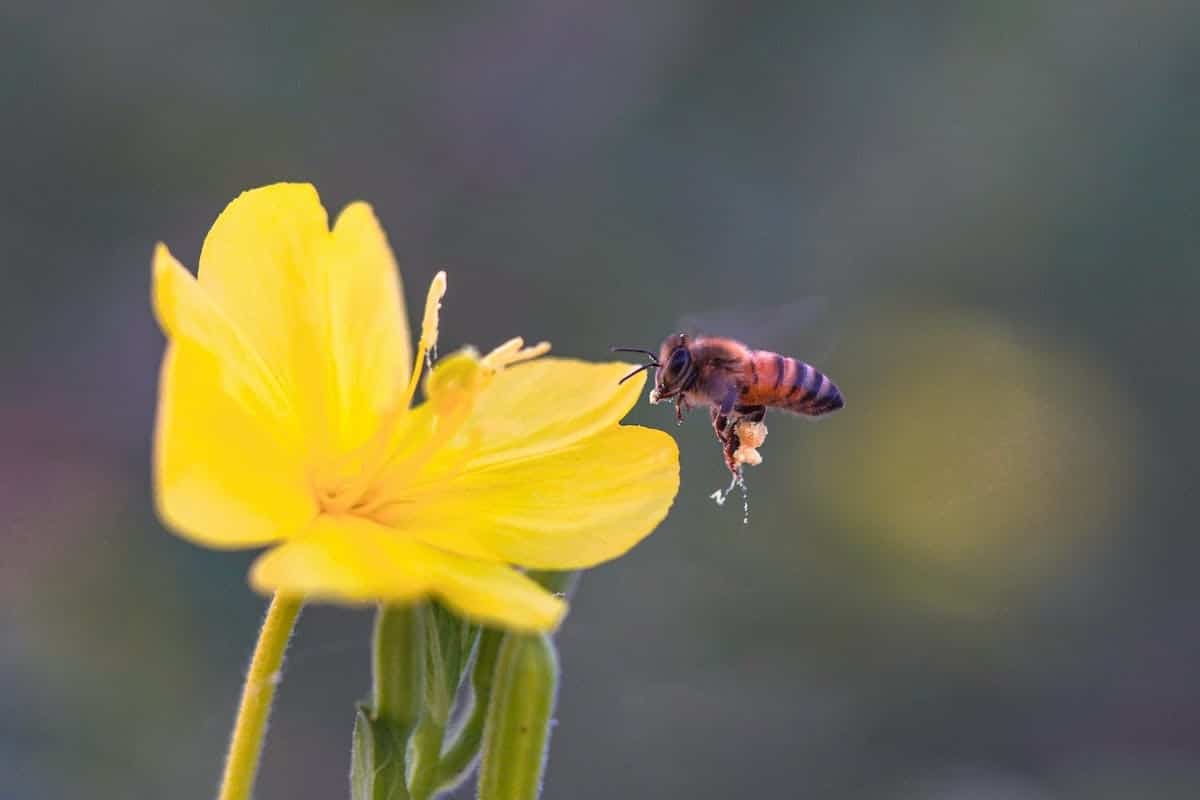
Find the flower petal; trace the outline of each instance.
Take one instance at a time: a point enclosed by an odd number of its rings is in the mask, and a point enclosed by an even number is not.
[[[410,602],[432,595],[469,618],[515,630],[540,631],[553,629],[565,613],[565,603],[519,572],[503,565],[464,558],[426,545],[409,535],[361,518],[322,516],[301,536],[263,554],[251,570],[251,584],[261,592],[283,591],[308,597],[347,603]]]
[[[170,527],[189,539],[210,547],[231,548],[263,546],[304,528],[318,513],[299,457],[272,435],[270,421],[250,414],[224,388],[223,374],[229,371],[226,361],[184,340],[170,344],[163,363],[155,441],[155,493],[160,515]]]
[[[469,464],[475,468],[547,454],[564,448],[618,423],[639,399],[646,378],[639,376],[618,386],[619,379],[632,368],[626,363],[591,363],[569,359],[544,358],[504,369],[498,373],[478,401],[471,427],[479,432],[480,448]]]
[[[340,213],[332,231],[332,246],[324,261],[328,291],[329,315],[328,321],[338,394],[338,446],[343,452],[364,442],[376,430],[385,414],[398,402],[411,371],[411,348],[399,272],[387,240],[370,206],[361,202],[351,204]]]
[[[303,527],[317,514],[300,457],[301,439],[288,399],[258,353],[184,268],[160,244],[154,256],[154,298],[156,312],[170,340],[161,371],[155,446],[155,485],[160,514],[171,527],[191,539],[213,547],[250,547],[269,543]]]
[[[453,476],[409,489],[407,496],[378,510],[375,517],[389,526],[411,531],[428,544],[466,556],[544,569],[574,569],[592,566],[623,554],[648,534],[665,516],[679,487],[678,452],[673,439],[661,431],[631,426],[614,427],[543,457],[495,463],[492,467],[469,469]]]
[[[190,343],[219,361],[220,384],[245,412],[255,416],[283,441],[291,441],[293,433],[298,429],[290,401],[277,376],[241,330],[221,310],[187,270],[172,256],[164,245],[158,244],[153,257],[153,299],[156,316],[170,340]]]
[[[380,416],[393,404],[408,375],[410,352],[406,321],[393,257],[369,207],[359,203],[346,208],[332,233],[315,188],[306,184],[278,184],[242,193],[218,218],[206,238],[200,259],[199,281],[223,312],[230,317],[279,378],[320,454],[343,453],[360,445],[377,426]]]

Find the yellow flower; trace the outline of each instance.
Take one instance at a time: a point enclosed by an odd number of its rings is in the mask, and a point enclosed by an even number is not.
[[[441,360],[425,377],[424,402],[410,409],[427,351],[435,346],[445,273],[432,281],[414,360],[395,260],[370,206],[355,202],[340,213],[332,229],[313,186],[281,183],[244,193],[221,214],[206,238],[195,278],[160,243],[154,255],[154,306],[169,341],[162,368],[155,448],[155,489],[160,515],[178,534],[214,549],[274,546],[257,559],[249,576],[255,589],[346,603],[407,602],[433,596],[469,618],[518,630],[549,630],[559,623],[566,606],[513,566],[555,570],[584,568],[619,556],[647,535],[664,517],[678,488],[678,450],[666,433],[617,423],[640,397],[641,382],[616,383],[629,365],[540,358],[549,345],[527,348],[516,338],[483,357],[468,349]]]

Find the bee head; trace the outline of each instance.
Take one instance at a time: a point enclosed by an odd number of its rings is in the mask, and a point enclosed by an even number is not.
[[[692,376],[692,359],[687,334],[677,333],[668,337],[661,345],[655,379],[655,395],[658,400],[671,398],[679,394]]]
[[[688,345],[688,338],[686,334],[679,333],[668,337],[662,344],[658,355],[644,349],[612,347],[612,352],[634,352],[646,355],[650,359],[648,363],[637,368],[622,378],[620,384],[644,370],[655,369],[655,386],[651,393],[651,402],[656,402],[674,397],[680,393],[690,380],[693,374],[693,362]]]

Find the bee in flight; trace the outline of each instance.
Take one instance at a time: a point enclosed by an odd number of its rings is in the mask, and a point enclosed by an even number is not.
[[[755,350],[731,338],[675,333],[664,340],[657,353],[644,349],[615,347],[611,351],[645,354],[650,360],[621,379],[621,383],[644,370],[655,369],[655,385],[650,394],[650,403],[674,402],[677,420],[681,422],[686,411],[694,407],[708,405],[715,434],[722,446],[726,465],[736,481],[741,479],[741,465],[750,460],[742,456],[742,437],[755,436],[745,444],[755,447],[766,433],[760,425],[768,408],[777,408],[812,417],[823,415],[844,407],[843,395],[832,380],[808,363],[767,350]]]

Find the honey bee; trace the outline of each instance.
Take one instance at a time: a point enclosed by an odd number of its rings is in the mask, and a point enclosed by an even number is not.
[[[708,405],[715,434],[722,446],[726,465],[737,481],[741,476],[739,423],[761,423],[768,408],[776,408],[811,417],[823,416],[844,407],[843,396],[834,382],[810,364],[772,351],[753,349],[731,338],[676,333],[666,338],[657,352],[635,348],[612,347],[612,351],[645,354],[650,361],[622,377],[621,383],[644,370],[655,369],[655,384],[650,396],[650,403],[673,402],[678,422],[682,422],[685,412],[695,407]]]

